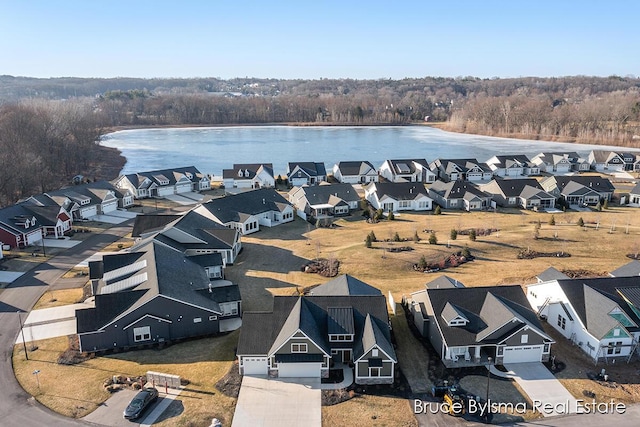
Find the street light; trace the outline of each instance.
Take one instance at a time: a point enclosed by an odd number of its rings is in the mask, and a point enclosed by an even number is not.
[[[40,371],[41,370],[34,370],[33,373],[35,375],[37,383],[38,390],[40,391],[40,386],[38,373],[39,375]]]
[[[22,324],[20,311],[18,310],[17,312],[19,321],[20,329],[24,351],[26,360],[30,360],[29,359],[26,346],[26,342],[25,342],[23,326]]]
[[[488,371],[487,376],[486,395],[486,401],[488,405],[489,400],[490,380],[490,371],[492,359],[491,357],[488,357],[488,364],[487,369]]]

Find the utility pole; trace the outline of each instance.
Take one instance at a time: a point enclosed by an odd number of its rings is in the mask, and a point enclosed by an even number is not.
[[[488,364],[487,369],[488,371],[487,376],[486,395],[486,401],[488,405],[489,400],[490,380],[490,371],[492,359],[491,357],[488,357]],[[489,408],[489,406],[486,407]]]

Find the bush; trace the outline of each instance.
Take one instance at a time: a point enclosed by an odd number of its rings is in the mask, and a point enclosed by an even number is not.
[[[549,220],[549,225],[555,226],[556,224],[555,217],[553,214]]]
[[[450,234],[450,238],[451,240],[455,240],[457,239],[458,231],[455,229],[451,229]]]
[[[374,216],[374,220],[378,221],[382,219],[383,217],[383,211],[382,209],[378,209],[375,214]]]
[[[467,259],[471,259],[471,253],[468,247],[466,246],[465,246],[462,251],[462,256],[466,258]]]
[[[469,239],[472,241],[476,241],[476,231],[475,229],[471,229],[469,235]]]
[[[400,242],[401,240],[399,235],[396,231],[393,237],[393,241],[396,242]]]
[[[392,211],[390,211],[387,217],[388,220],[391,221],[395,219],[395,217]]]
[[[371,236],[369,235],[367,235],[365,241],[365,246],[366,248],[370,248],[372,247],[372,243]]]
[[[608,201],[606,198],[603,203],[603,209],[608,209]]]
[[[603,209],[601,204],[599,201],[595,207],[596,210],[598,211],[602,211],[602,209]]]
[[[431,232],[431,233],[428,240],[429,244],[437,244],[437,237],[435,233],[436,232]]]
[[[427,269],[428,265],[428,264],[424,255],[422,255],[418,263],[418,267],[422,270],[423,270]]]
[[[413,238],[414,242],[419,242],[421,240],[419,236],[417,231],[415,231],[414,234]]]
[[[371,242],[376,242],[377,240],[377,238],[374,232],[375,231],[371,231],[368,236],[370,237]]]
[[[439,205],[437,205],[434,211],[434,214],[437,215],[441,215],[441,209]]]
[[[577,222],[577,225],[581,227],[585,226],[584,225],[584,221],[582,217],[580,217]]]

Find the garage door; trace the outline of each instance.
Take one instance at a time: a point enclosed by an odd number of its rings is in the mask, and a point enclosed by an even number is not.
[[[185,184],[176,184],[176,192],[177,194],[181,193],[190,192],[192,188],[192,187],[191,183],[187,183]]]
[[[42,234],[40,230],[36,230],[38,231],[30,233],[26,237],[27,241],[27,245],[31,245],[41,241],[42,239]]]
[[[542,353],[542,346],[521,346],[519,347],[508,347],[504,349],[503,364],[512,363],[535,362],[540,362]]]
[[[110,202],[102,205],[102,209],[103,213],[106,213],[114,211],[117,209],[117,200]]]
[[[279,370],[278,377],[310,377],[319,378],[321,374],[321,367],[322,363],[315,362],[311,363],[279,363]]]
[[[267,369],[268,367],[267,362],[267,358],[243,357],[244,375],[267,375]]]

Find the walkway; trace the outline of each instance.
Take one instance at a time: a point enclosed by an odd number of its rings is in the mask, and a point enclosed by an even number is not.
[[[517,363],[505,365],[509,372],[503,372],[496,369],[494,365],[490,365],[491,373],[497,376],[505,378],[510,378],[516,381],[534,404],[534,408],[541,412],[544,417],[563,415],[577,412],[577,401],[542,363]]]
[[[321,427],[321,386],[319,378],[292,378],[270,379],[264,376],[244,376],[242,382],[233,420],[232,427],[256,426],[265,427],[299,426],[312,427]]]
[[[337,390],[345,388],[353,384],[354,378],[354,370],[345,364],[336,364],[333,369],[337,369],[342,368],[343,372],[343,380],[339,383],[321,383],[319,387],[323,390]]]

